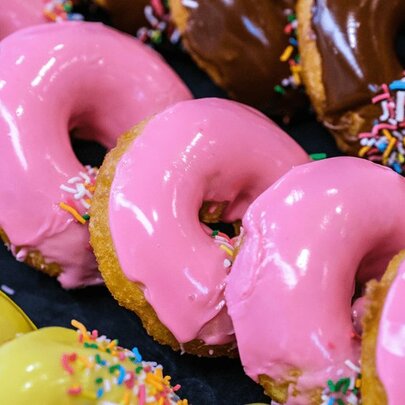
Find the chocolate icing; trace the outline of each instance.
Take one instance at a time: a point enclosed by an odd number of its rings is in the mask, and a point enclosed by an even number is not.
[[[199,7],[193,8],[187,8],[188,17],[186,30],[183,34],[183,40],[188,50],[204,65],[209,65],[208,70],[221,87],[226,89],[231,97],[251,105],[273,112],[285,112],[286,104],[291,108],[293,99],[297,101],[297,91],[288,92],[287,97],[274,93],[274,86],[290,75],[289,65],[280,61],[280,56],[288,45],[288,37],[283,31],[287,22],[284,13],[285,8],[294,8],[295,1],[290,0],[220,0],[195,0]],[[298,94],[302,101],[305,96]]]
[[[395,52],[395,39],[401,29],[405,29],[405,0],[365,0],[361,1],[345,0],[314,0],[312,25],[316,36],[317,46],[322,59],[322,72],[326,98],[324,115],[332,121],[348,110],[354,110],[363,106],[371,104],[371,99],[380,85],[401,78],[403,69]],[[370,129],[370,120],[374,114],[379,112],[379,108],[367,108],[363,115],[366,119],[364,125],[365,129]]]

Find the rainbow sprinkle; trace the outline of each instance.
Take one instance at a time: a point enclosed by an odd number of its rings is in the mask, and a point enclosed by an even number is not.
[[[98,331],[89,332],[82,323],[73,320],[72,325],[77,328],[78,336],[78,341],[84,348],[98,350],[95,355],[84,356],[75,352],[63,354],[60,361],[61,366],[71,378],[71,382],[66,391],[69,396],[78,398],[95,400],[99,399],[108,403],[111,396],[120,398],[118,403],[127,405],[151,403],[165,405],[175,404],[180,405],[188,405],[188,401],[179,399],[176,393],[180,388],[179,384],[171,388],[170,383],[171,376],[163,376],[162,367],[155,362],[147,362],[139,360],[140,355],[138,349],[131,351],[120,347],[117,340],[110,340],[103,336],[99,336]],[[107,353],[112,356],[104,356],[103,353]]]
[[[352,374],[351,376],[343,377],[336,381],[328,380],[326,388],[323,391],[321,397],[321,405],[360,405],[361,403],[360,395],[361,379],[360,367],[354,364],[350,360],[346,360],[345,363],[346,367],[349,368]]]
[[[98,171],[97,167],[85,166],[86,172],[79,172],[79,175],[69,179],[66,184],[61,184],[60,189],[66,193],[70,194],[72,198],[67,198],[65,201],[58,204],[61,209],[72,215],[77,222],[84,224],[90,219],[88,212],[95,188],[95,181]],[[80,203],[81,209],[77,207],[76,203]],[[82,212],[84,207],[85,213],[80,215],[80,210]]]
[[[288,40],[289,44],[280,56],[280,61],[289,64],[290,72],[290,76],[285,78],[278,84],[274,87],[274,91],[282,95],[286,94],[288,89],[296,89],[302,86],[301,72],[302,70],[300,63],[300,57],[298,49],[297,30],[298,22],[294,10],[287,8],[284,12],[287,19],[287,23],[284,29],[284,33],[288,36]]]
[[[404,117],[405,97],[405,74],[402,79],[393,81],[390,85],[384,84],[380,87],[381,93],[372,98],[372,103],[380,105],[382,113],[378,119],[374,121],[371,131],[359,134],[360,143],[361,147],[357,156],[366,158],[374,162],[380,163],[391,168],[400,174],[404,174],[405,164],[405,121]]]
[[[241,243],[243,235],[243,229],[241,226],[239,235],[232,238],[218,230],[215,230],[211,233],[211,237],[215,240],[214,241],[229,257],[225,258],[223,263],[225,268],[230,269],[233,263],[237,250]]]
[[[46,18],[50,21],[56,22],[63,21],[80,21],[85,19],[81,14],[72,12],[76,2],[73,0],[44,0],[44,6],[43,13]]]
[[[180,39],[180,32],[175,27],[174,23],[171,21],[169,5],[167,0],[150,0],[150,4],[144,7],[144,14],[149,26],[140,28],[137,33],[137,36],[142,42],[154,44],[158,44],[162,43],[164,39],[168,39],[170,43],[177,44]]]

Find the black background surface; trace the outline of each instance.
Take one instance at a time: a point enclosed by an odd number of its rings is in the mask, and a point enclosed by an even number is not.
[[[155,360],[163,365],[166,373],[171,375],[174,383],[182,384],[180,395],[194,405],[211,404],[231,404],[236,405],[262,401],[269,403],[269,399],[262,395],[262,388],[245,376],[239,360],[200,358],[188,355],[182,355],[156,343],[146,333],[137,317],[132,313],[120,307],[110,295],[105,287],[91,287],[74,291],[64,291],[56,281],[16,261],[4,246],[0,246],[0,285],[5,285],[16,291],[12,297],[30,317],[38,327],[56,325],[69,327],[71,318],[78,319],[91,329],[96,329],[112,338],[118,338],[121,345],[131,348],[137,346],[145,360]],[[331,157],[339,154],[334,142],[326,130],[317,122],[312,114],[304,111],[300,117],[284,128],[289,134],[301,144],[308,153],[325,152]],[[195,97],[226,96],[193,63],[188,56],[175,49],[164,48],[159,50],[191,89]],[[103,154],[103,148],[89,143],[74,141],[73,145],[77,155],[84,164],[100,165]]]

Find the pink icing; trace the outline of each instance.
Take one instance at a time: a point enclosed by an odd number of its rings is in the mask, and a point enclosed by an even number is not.
[[[227,269],[223,263],[228,256],[216,243],[199,221],[198,213],[203,201],[229,202],[223,216],[225,223],[240,219],[250,203],[271,184],[294,165],[307,162],[308,158],[304,151],[271,121],[253,109],[231,101],[216,99],[202,99],[179,103],[153,118],[147,125],[140,136],[130,145],[117,166],[109,201],[110,230],[121,267],[127,278],[143,284],[145,297],[155,310],[159,318],[182,344],[197,338],[209,344],[222,344],[233,340],[233,328],[227,313],[223,294]]]
[[[43,12],[44,2],[43,0],[0,0],[0,39],[1,39],[18,30],[33,25],[41,24],[46,22]]]
[[[349,360],[358,365],[360,341],[353,338],[354,329],[351,317],[351,303],[356,278],[362,283],[383,273],[388,262],[396,252],[405,247],[405,219],[400,202],[405,199],[405,179],[391,170],[357,158],[341,157],[316,162],[294,168],[260,196],[249,208],[243,219],[243,224],[246,234],[228,280],[226,295],[229,312],[233,321],[241,359],[247,374],[256,381],[262,373],[278,381],[292,380],[287,374],[293,369],[302,371],[297,383],[298,397],[290,397],[289,404],[308,404],[308,390],[325,387],[328,379],[336,380],[349,374],[344,362]]]
[[[58,279],[66,289],[101,282],[96,263],[88,244],[89,236],[87,226],[78,224],[71,215],[59,208],[58,203],[70,199],[73,195],[62,190],[61,185],[85,170],[76,158],[71,148],[68,131],[74,129],[77,137],[96,140],[108,147],[112,147],[119,135],[140,120],[177,101],[191,97],[189,92],[177,76],[156,53],[136,40],[100,24],[87,23],[64,22],[37,26],[23,30],[11,35],[2,41],[0,47],[0,133],[0,148],[2,155],[0,162],[0,183],[1,187],[0,212],[0,226],[10,238],[12,251],[18,245],[26,250],[38,250],[44,255],[47,262],[55,262],[61,265],[63,273]],[[78,210],[82,215],[85,210],[79,203]]]
[[[405,286],[405,262],[402,262],[399,268],[396,276],[390,288],[385,301],[380,321],[376,352],[376,364],[379,377],[385,389],[389,405],[399,405],[403,404],[405,393],[404,379],[405,375],[405,312],[404,308]]]

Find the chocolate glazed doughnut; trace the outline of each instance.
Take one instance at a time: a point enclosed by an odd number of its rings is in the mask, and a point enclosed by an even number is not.
[[[303,91],[288,91],[284,94],[278,94],[273,88],[291,75],[290,64],[281,61],[280,57],[289,45],[289,36],[284,33],[288,20],[286,10],[294,9],[295,0],[235,0],[231,2],[224,0],[195,0],[191,1],[169,0],[173,20],[181,33],[184,46],[201,68],[207,72],[216,83],[227,91],[230,97],[268,112],[289,115],[289,112],[303,106],[305,98]]]
[[[389,84],[402,78],[403,69],[395,51],[395,38],[404,27],[405,15],[405,0],[390,0],[389,5],[383,0],[365,0],[358,2],[347,0],[299,0],[297,5],[299,45],[302,58],[303,78],[309,94],[319,118],[333,133],[341,150],[353,154],[364,156],[373,148],[376,156],[370,160],[378,161],[393,167],[390,163],[384,145],[373,145],[380,139],[379,130],[388,128],[391,132],[382,144],[387,144],[396,134],[392,132],[401,128],[400,121],[390,123],[389,119],[395,119],[394,110],[384,116],[384,110],[377,103],[381,101],[378,97],[381,91],[386,94],[380,96],[390,98],[395,103],[395,95],[390,93]],[[378,137],[373,141],[359,141],[365,134],[371,132]],[[376,120],[388,124],[381,128],[373,128]],[[362,146],[370,146],[367,150]]]

